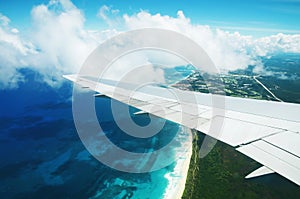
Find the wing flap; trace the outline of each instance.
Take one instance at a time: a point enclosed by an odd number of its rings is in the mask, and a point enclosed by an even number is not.
[[[258,162],[266,166],[277,173],[285,177],[295,183],[299,185],[300,183],[300,167],[299,169],[300,163],[300,159],[292,154],[262,140],[260,140],[250,144],[240,147],[237,148],[237,150]]]
[[[274,173],[274,171],[265,166],[263,166],[259,168],[247,175],[245,178],[249,179],[250,178],[258,177],[260,176],[269,174]]]
[[[300,151],[300,135],[299,133],[291,132],[287,131],[287,132],[277,134],[263,138],[263,140],[275,146],[292,154],[298,157],[299,159]],[[300,169],[300,165],[299,163],[299,167]]]
[[[255,140],[261,139],[262,138],[282,131],[283,130],[267,126],[257,124],[246,121],[239,120],[225,117],[217,116],[208,122],[203,124],[198,125],[196,129],[211,136],[232,146],[237,146],[249,143]],[[214,132],[212,128],[217,125],[222,125],[222,128],[220,132]]]

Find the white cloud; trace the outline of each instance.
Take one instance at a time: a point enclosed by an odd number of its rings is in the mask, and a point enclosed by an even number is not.
[[[0,23],[2,26],[6,26],[10,23],[10,19],[9,18],[5,16],[0,13]]]
[[[279,34],[261,38],[254,41],[254,46],[256,50],[257,54],[263,56],[269,54],[267,53],[286,52],[300,52],[300,34],[290,35],[279,33]]]
[[[26,65],[23,58],[31,52],[30,48],[31,44],[30,42],[24,42],[20,37],[17,31],[12,31],[9,25],[10,21],[6,16],[3,16],[0,12],[0,52],[1,50],[0,57],[0,88],[13,88],[17,87],[19,81],[23,80],[22,76],[18,73],[17,69],[22,66]]]
[[[120,15],[119,16],[119,11],[118,9],[114,9],[110,6],[104,5],[100,7],[98,11],[97,16],[101,19],[111,28],[120,27],[123,22],[123,21]]]
[[[36,48],[41,50],[36,56],[32,56],[30,61],[36,69],[46,76],[52,76],[56,77],[65,73],[76,72],[90,52],[96,47],[97,43],[84,28],[84,15],[68,1],[62,1],[59,3],[56,1],[51,1],[49,5],[41,5],[34,7],[31,13],[34,26],[31,33],[33,42]],[[45,79],[51,81],[51,77]],[[56,10],[63,10],[57,13]],[[56,83],[55,81],[51,83]]]
[[[129,29],[147,28],[151,27],[158,28],[162,28],[177,31],[189,37],[198,43],[208,54],[218,68],[226,70],[233,70],[248,67],[246,66],[254,64],[260,66],[261,62],[256,58],[259,56],[264,56],[271,53],[280,52],[300,52],[300,35],[287,35],[279,33],[279,34],[267,37],[256,39],[250,36],[245,36],[241,35],[237,32],[233,33],[218,29],[213,29],[208,26],[202,25],[195,25],[191,23],[190,19],[185,17],[182,11],[178,11],[176,18],[158,14],[153,15],[145,11],[142,11],[137,14],[132,16],[124,15],[124,19],[126,24]]]
[[[17,87],[17,82],[22,80],[22,75],[18,73],[18,69],[26,67],[33,69],[41,73],[44,77],[44,81],[53,86],[59,86],[61,82],[62,74],[71,73],[76,73],[79,68],[87,57],[98,44],[109,36],[115,34],[115,30],[103,31],[89,31],[84,28],[84,23],[85,19],[81,11],[74,6],[70,0],[52,0],[46,5],[42,4],[33,8],[31,12],[32,24],[29,35],[23,35],[15,28],[10,27],[9,22],[11,21],[6,16],[0,15],[0,47],[1,51],[0,60],[0,66],[1,72],[0,76],[1,88],[10,88]]]
[[[143,11],[136,15],[130,16],[124,14],[124,19],[129,29],[148,28],[150,27],[161,28],[172,30],[179,32],[189,37],[198,43],[208,54],[217,66],[222,69],[233,70],[239,68],[246,68],[251,61],[251,58],[244,49],[243,46],[252,39],[246,36],[242,36],[237,33],[231,34],[218,29],[216,30],[211,29],[209,26],[199,25],[195,25],[191,24],[190,19],[185,17],[182,11],[178,11],[176,19],[168,16],[163,16],[159,14],[152,15],[147,12]]]
[[[46,5],[42,4],[35,7],[31,10],[32,26],[29,35],[24,35],[23,31],[10,26],[10,19],[0,13],[0,68],[1,72],[0,77],[0,84],[1,88],[16,87],[18,82],[23,80],[21,75],[17,70],[25,66],[38,71],[44,76],[44,80],[50,84],[59,86],[61,82],[60,79],[62,74],[77,72],[79,68],[92,50],[101,42],[117,33],[117,29],[121,27],[121,31],[129,30],[148,27],[162,28],[177,31],[189,37],[198,43],[208,54],[220,69],[228,70],[232,70],[240,68],[245,68],[250,64],[261,66],[258,56],[263,56],[277,52],[300,52],[300,35],[293,35],[279,34],[256,39],[250,36],[243,36],[237,32],[231,33],[218,29],[214,29],[205,25],[192,24],[190,19],[186,17],[182,11],[178,11],[177,17],[171,17],[166,15],[156,14],[151,14],[145,11],[141,11],[137,14],[120,16],[119,11],[107,6],[102,6],[99,10],[98,15],[102,20],[108,24],[110,28],[106,30],[87,30],[84,26],[85,22],[85,18],[82,12],[69,0],[52,0]],[[144,62],[151,64],[152,60],[148,58],[143,58]],[[128,67],[133,62],[127,62]],[[115,69],[114,73],[119,72]]]
[[[107,68],[106,68],[102,74],[102,78],[107,79],[111,79],[124,82],[134,83],[140,85],[147,82],[148,83],[166,83],[165,77],[164,75],[163,68],[168,68],[173,67],[177,65],[184,65],[189,64],[179,57],[170,53],[162,51],[151,50],[142,50],[134,51],[130,53],[120,57]]]
[[[12,27],[11,32],[16,34],[19,33],[19,30],[15,28],[13,28]]]

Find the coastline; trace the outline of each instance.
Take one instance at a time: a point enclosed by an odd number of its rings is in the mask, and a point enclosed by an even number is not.
[[[185,127],[184,131],[189,134],[189,139],[185,141],[181,147],[184,150],[176,152],[176,156],[180,157],[179,158],[176,162],[173,172],[169,173],[167,173],[164,177],[169,180],[168,181],[168,185],[165,192],[163,196],[164,199],[181,199],[184,192],[188,173],[193,150],[193,144],[192,146],[193,137],[191,129]]]

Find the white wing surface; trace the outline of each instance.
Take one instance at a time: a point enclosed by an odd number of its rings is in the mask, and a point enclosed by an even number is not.
[[[231,97],[217,96],[212,97],[212,95],[189,91],[183,91],[176,89],[156,87],[152,86],[147,88],[142,91],[136,91],[129,101],[127,96],[129,91],[125,84],[121,87],[109,81],[100,83],[96,80],[88,77],[78,77],[74,75],[63,76],[85,88],[89,88],[103,95],[117,100],[130,105],[141,110],[137,114],[149,113],[182,125],[202,132],[234,147],[240,152],[260,163],[264,166],[248,175],[247,178],[254,177],[275,172],[290,180],[300,186],[300,105],[291,103],[277,102]],[[214,128],[215,124],[221,124],[221,128]],[[176,90],[176,96],[172,94]]]

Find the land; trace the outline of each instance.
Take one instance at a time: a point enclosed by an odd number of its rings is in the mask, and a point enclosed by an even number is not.
[[[174,87],[185,90],[191,90],[200,92],[205,93],[209,93],[218,94],[236,97],[243,97],[255,99],[271,100],[276,101],[280,101],[270,93],[257,82],[256,76],[229,74],[213,75],[205,73],[196,72],[191,74],[188,78],[175,84]]]
[[[205,198],[209,199],[214,198],[214,199],[221,198],[247,198],[251,199],[260,198],[270,198],[274,199],[278,198],[299,198],[300,194],[300,191],[298,186],[288,181],[279,175],[275,174],[254,179],[246,179],[244,178],[247,174],[261,166],[261,165],[247,157],[239,153],[233,148],[221,142],[218,142],[210,153],[205,158],[201,159],[199,157],[199,148],[203,140],[204,135],[194,130],[193,153],[191,158],[189,171],[184,193],[182,197],[184,199],[194,199]]]
[[[205,136],[202,132],[193,131],[193,152],[190,163],[187,180],[185,186],[185,190],[182,196],[183,199],[214,198],[270,198],[274,199],[279,198],[300,198],[300,191],[299,187],[277,174],[273,174],[253,179],[245,179],[245,176],[261,166],[259,163],[238,152],[233,148],[221,142],[217,143],[209,154],[203,158],[199,158],[199,149]],[[296,82],[293,90],[289,87],[283,87],[284,84],[288,85],[287,80],[281,80],[276,77],[262,76],[255,74],[236,73],[219,75],[219,76],[196,72],[191,75],[186,79],[173,86],[181,89],[192,90],[207,93],[224,94],[228,96],[243,97],[266,100],[281,101],[300,102],[299,94],[297,88],[299,88],[300,82]],[[279,83],[282,90],[278,89]],[[274,79],[277,79],[278,81],[274,83]]]

